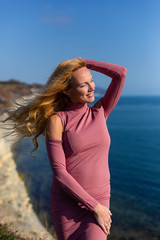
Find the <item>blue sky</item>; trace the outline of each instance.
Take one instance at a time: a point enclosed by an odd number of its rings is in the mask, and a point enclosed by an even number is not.
[[[13,78],[24,82],[31,83],[35,82],[45,84],[48,78],[57,65],[62,61],[71,58],[79,56],[90,59],[109,62],[121,65],[127,67],[127,76],[122,95],[160,95],[160,16],[159,12],[160,8],[160,0],[85,0],[81,1],[65,0],[52,1],[44,0],[0,0],[0,80],[6,80]],[[91,71],[94,77],[96,86],[107,88],[111,79],[101,74]]]

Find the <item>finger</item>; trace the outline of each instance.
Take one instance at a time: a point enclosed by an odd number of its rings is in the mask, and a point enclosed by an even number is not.
[[[104,225],[106,228],[107,232],[109,232],[110,228],[110,224],[109,223],[105,223]]]
[[[103,229],[106,235],[108,234],[108,232],[106,228]]]
[[[109,214],[112,215],[111,211],[109,209]]]
[[[107,226],[108,231],[110,229],[111,225],[109,223]]]
[[[102,224],[102,228],[106,235],[108,234],[108,232],[105,226],[103,225]]]
[[[110,232],[110,229],[108,227],[106,228],[107,236]]]
[[[112,221],[110,217],[108,217],[107,220],[108,223],[111,223]]]
[[[110,222],[108,222],[107,225],[109,228],[111,226]]]
[[[106,226],[110,226],[111,225],[109,220],[105,222],[104,225]]]
[[[112,223],[112,219],[110,217],[109,222]]]
[[[111,226],[109,226],[108,229],[108,233],[110,233],[110,230]]]
[[[110,215],[112,215],[111,211],[110,211],[108,207],[107,209]]]

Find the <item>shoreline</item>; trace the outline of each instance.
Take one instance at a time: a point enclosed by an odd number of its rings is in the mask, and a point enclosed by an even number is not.
[[[9,136],[2,138],[5,131],[1,129],[0,138],[0,190],[1,194],[0,201],[0,224],[6,224],[4,223],[11,224],[10,230],[14,231],[18,231],[18,233],[23,239],[34,240],[44,239],[49,240],[56,240],[47,230],[41,223],[36,214],[31,203],[27,190],[23,181],[17,171],[16,163],[15,163],[13,155],[12,148],[14,148],[14,139]]]

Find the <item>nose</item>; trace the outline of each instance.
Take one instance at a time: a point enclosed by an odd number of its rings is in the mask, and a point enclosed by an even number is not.
[[[93,85],[89,85],[89,91],[94,91],[95,86]]]
[[[94,91],[94,87],[92,86],[90,86],[89,89],[89,91]]]

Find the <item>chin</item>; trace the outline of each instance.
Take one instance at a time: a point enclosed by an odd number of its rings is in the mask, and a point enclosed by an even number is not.
[[[95,98],[94,96],[90,98],[87,98],[87,102],[89,103],[94,102]]]

